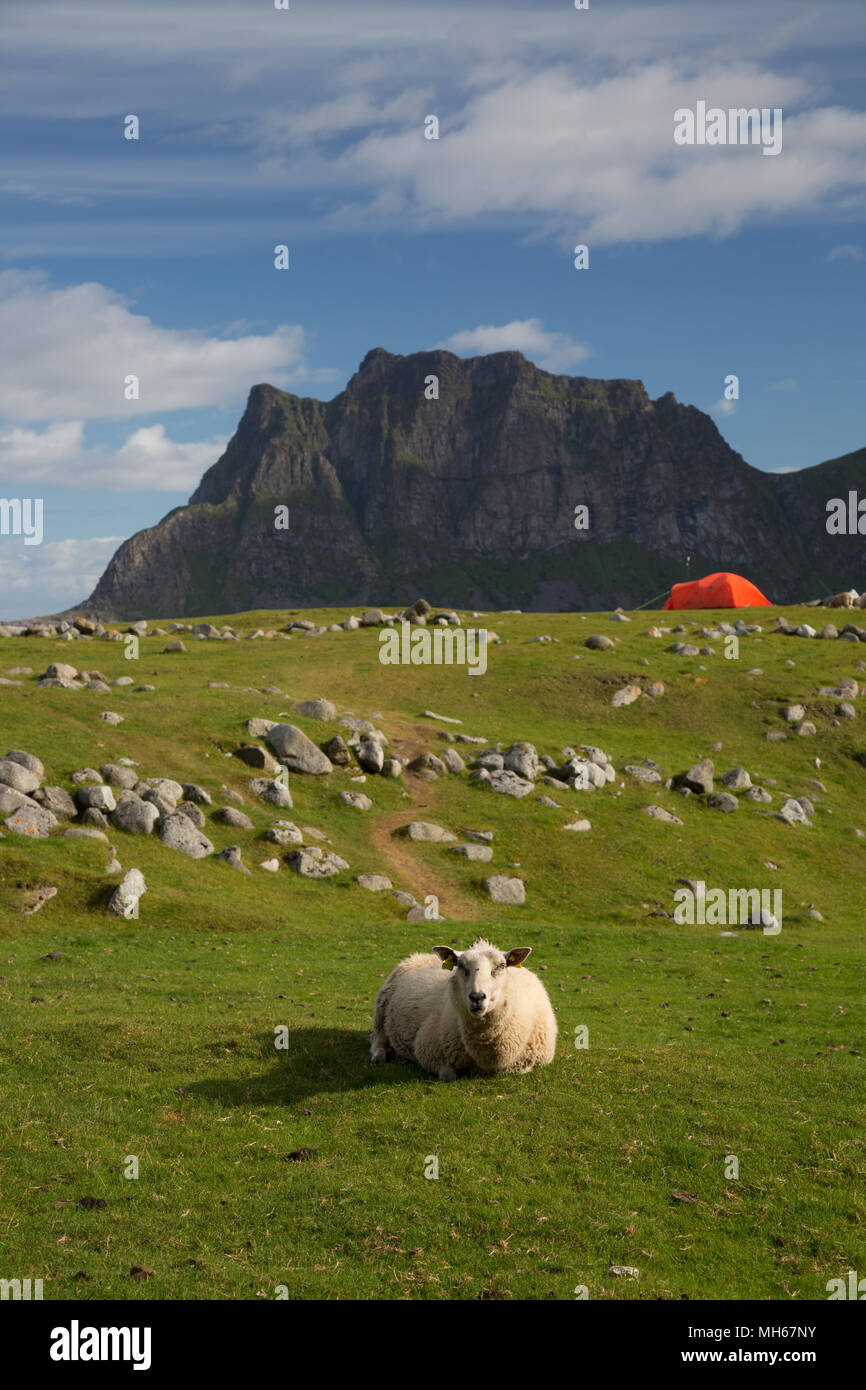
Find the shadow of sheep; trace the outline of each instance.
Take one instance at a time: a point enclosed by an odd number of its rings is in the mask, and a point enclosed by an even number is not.
[[[223,1106],[250,1107],[280,1104],[292,1106],[317,1094],[336,1094],[422,1080],[429,1082],[434,1079],[414,1064],[373,1065],[369,1056],[370,1032],[351,1029],[301,1026],[290,1030],[287,1051],[276,1051],[273,1034],[261,1034],[256,1039],[261,1057],[271,1063],[261,1074],[240,1078],[211,1079],[191,1082],[184,1090],[187,1097],[196,1096]]]

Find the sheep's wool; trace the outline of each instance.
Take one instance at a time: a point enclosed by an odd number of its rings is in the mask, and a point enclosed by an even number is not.
[[[416,1062],[442,1079],[451,1079],[459,1072],[474,1071],[483,1073],[528,1072],[533,1066],[553,1061],[558,1030],[550,1000],[540,980],[528,970],[510,965],[503,972],[496,1001],[482,1017],[472,1016],[464,994],[460,970],[447,968],[436,954],[416,953],[403,960],[391,973],[379,991],[375,1003],[371,1054],[374,1061],[384,1060],[390,1055]],[[461,958],[469,962],[476,953],[490,955],[492,964],[503,964],[507,957],[487,942],[479,939]]]

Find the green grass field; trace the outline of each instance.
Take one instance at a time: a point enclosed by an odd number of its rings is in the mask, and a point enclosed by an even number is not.
[[[43,1278],[45,1298],[296,1298],[571,1299],[582,1285],[591,1299],[825,1299],[827,1280],[866,1267],[864,869],[866,817],[863,718],[835,720],[837,700],[817,690],[861,673],[862,645],[776,636],[776,610],[754,611],[764,634],[740,640],[739,659],[677,657],[643,633],[658,613],[617,625],[606,615],[489,615],[501,639],[482,678],[458,668],[381,666],[377,630],[233,643],[186,640],[187,653],[163,654],[166,637],[145,638],[138,661],[125,661],[122,643],[2,639],[0,673],[25,664],[35,677],[0,691],[1,750],[23,747],[45,762],[47,783],[71,787],[71,771],[130,756],[143,775],[199,782],[213,794],[206,832],[218,850],[239,843],[252,877],[211,859],[194,862],[152,838],[109,832],[124,869],[140,867],[149,883],[137,922],[111,918],[104,842],[5,835],[0,848],[0,1276]],[[504,949],[527,944],[557,1012],[561,1037],[555,1063],[530,1075],[441,1082],[412,1066],[370,1064],[367,1039],[375,990],[401,956],[443,942],[464,948],[480,933]],[[441,725],[421,715],[426,708],[463,720],[460,730],[505,744],[524,738],[558,758],[564,745],[597,744],[614,759],[617,782],[590,795],[538,785],[562,810],[497,795],[461,776],[366,780],[374,810],[359,814],[338,800],[352,773],[290,778],[295,810],[278,812],[243,790],[253,772],[235,758],[249,716],[286,717],[320,742],[338,729],[294,714],[291,702],[323,695],[358,717],[378,713],[393,752],[442,751]],[[679,876],[726,888],[782,888],[782,933],[679,925],[669,917]],[[651,757],[669,776],[707,755],[721,771],[741,765],[774,795],[771,807],[742,800],[732,816],[622,774],[624,764]],[[324,831],[351,871],[319,883],[258,868],[275,849],[259,836],[279,815]],[[392,832],[413,818],[495,831],[493,864],[465,863],[438,844],[412,844]],[[155,685],[155,691],[76,692],[35,687],[49,660]],[[352,880],[377,871],[419,898],[434,891],[447,921],[412,923],[390,893],[370,894]],[[784,699],[805,703],[817,736],[768,742]],[[479,886],[489,872],[517,873],[527,883],[524,907],[494,906]],[[211,821],[224,785],[242,794],[255,831],[234,830]],[[788,794],[814,798],[814,825],[788,826],[768,816]],[[665,696],[614,710],[611,694],[631,680],[665,682]],[[283,626],[295,612],[211,617],[243,631]],[[44,883],[60,890],[35,916],[22,913],[28,891]],[[682,827],[655,822],[641,810],[655,801],[683,819]],[[582,645],[592,631],[620,639],[615,651],[592,653]],[[732,614],[663,615],[691,626]],[[564,832],[564,824],[585,814],[590,833]],[[638,1267],[638,1278],[608,1274],[610,1265]],[[125,716],[116,728],[98,718],[108,708]],[[279,1026],[289,1029],[288,1049],[274,1047]],[[806,608],[785,615],[822,626]],[[347,609],[307,616],[339,622]]]

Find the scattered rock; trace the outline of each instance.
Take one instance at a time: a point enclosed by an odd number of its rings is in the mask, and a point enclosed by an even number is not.
[[[628,685],[615,693],[612,699],[613,707],[617,708],[630,705],[640,698],[641,694],[641,690],[639,686],[635,685]]]
[[[147,891],[145,877],[138,868],[128,870],[121,882],[114,891],[108,904],[108,911],[113,915],[129,919],[135,914],[139,900]]]
[[[110,816],[111,824],[117,828],[131,834],[150,834],[160,817],[159,809],[151,802],[144,801],[132,791],[123,794]]]
[[[437,721],[458,725],[462,724],[462,720],[436,713],[431,710],[422,710],[422,716]]]
[[[186,815],[199,830],[204,830],[206,823],[205,816],[199,805],[189,801],[183,801],[176,808],[178,814]]]
[[[525,902],[526,896],[524,882],[520,879],[504,875],[494,875],[482,880],[482,887],[494,902],[506,905],[521,905]]]
[[[293,799],[289,788],[276,779],[272,780],[268,778],[252,778],[249,784],[249,789],[256,795],[269,804],[281,809],[293,809]]]
[[[270,752],[258,745],[246,745],[237,750],[235,755],[248,766],[256,769],[260,769],[272,774],[277,774],[280,770],[280,765]]]
[[[322,745],[322,751],[335,766],[349,766],[351,762],[351,756],[349,748],[340,735],[335,735]]]
[[[280,820],[267,830],[264,838],[270,842],[282,846],[302,844],[304,838],[300,829],[292,822]]]
[[[38,788],[41,777],[19,762],[8,758],[0,759],[0,783],[27,796]]]
[[[655,768],[632,764],[628,764],[622,769],[626,774],[639,781],[650,784],[661,783],[662,779],[661,775]]]
[[[677,775],[673,781],[674,787],[684,786],[696,794],[710,794],[713,790],[714,764],[711,759],[703,759],[685,772]]]
[[[720,780],[723,785],[730,791],[746,791],[750,789],[752,785],[750,775],[745,769],[739,768],[734,768],[722,774]]]
[[[795,723],[803,720],[805,716],[805,708],[800,704],[786,704],[781,707],[780,712],[783,719],[789,723]]]
[[[33,838],[47,838],[51,830],[57,827],[58,823],[52,812],[41,806],[31,803],[24,803],[3,821],[9,831]]]
[[[39,803],[59,819],[72,819],[76,814],[76,807],[73,800],[64,788],[49,786],[40,789],[37,796]]]
[[[30,902],[22,908],[23,915],[34,915],[49,901],[58,894],[58,888],[53,885],[42,885],[29,892]],[[46,956],[41,957],[42,960],[50,959],[65,958],[62,952],[54,952]]]
[[[685,823],[678,817],[659,805],[655,804],[651,805],[647,805],[642,808],[645,814],[664,823],[673,824],[682,826]]]
[[[226,863],[236,871],[248,874],[252,871],[244,864],[242,858],[240,846],[230,846],[225,849],[216,855],[216,859]]]
[[[429,771],[434,772],[438,775],[444,775],[447,770],[443,761],[438,756],[424,751],[408,763],[408,770],[415,772]]]
[[[329,700],[320,697],[309,701],[297,702],[293,705],[293,709],[304,717],[327,722],[337,721],[338,713],[336,706]]]
[[[768,804],[772,802],[772,796],[763,787],[757,786],[752,786],[745,792],[745,799],[751,801],[763,804]]]
[[[381,744],[369,738],[363,739],[356,750],[358,764],[368,772],[374,774],[382,771],[384,764],[384,754]]]
[[[236,828],[247,830],[254,829],[253,822],[243,813],[230,806],[224,806],[215,811],[213,819],[218,822]]]
[[[306,878],[319,879],[332,876],[350,867],[347,862],[332,852],[324,851],[318,847],[306,847],[293,851],[287,857],[286,862],[291,869]]]
[[[410,840],[417,842],[448,842],[453,841],[457,838],[452,832],[437,824],[419,821],[414,821],[405,826],[405,833]]]
[[[158,831],[159,837],[164,844],[181,852],[193,859],[201,859],[214,853],[214,847],[207,837],[193,825],[185,815],[174,814],[162,820]]]
[[[247,732],[252,737],[265,738],[271,729],[277,727],[274,721],[262,718],[252,717],[247,720]]]
[[[467,844],[460,844],[449,848],[448,853],[457,855],[471,861],[482,862],[489,862],[493,856],[493,849],[488,845],[471,842]]]
[[[11,750],[6,755],[5,761],[16,763],[28,770],[37,778],[37,783],[43,781],[45,774],[45,767],[39,758],[32,754],[23,750]],[[854,693],[856,694],[856,687]]]
[[[507,770],[493,771],[486,780],[494,792],[519,799],[525,797],[534,791],[534,784],[521,778],[516,774]]]
[[[357,810],[364,811],[370,810],[373,805],[372,800],[367,796],[361,793],[346,790],[339,792],[340,800],[345,804]]]
[[[788,798],[774,817],[790,825],[798,824],[811,825],[811,816],[806,811],[802,803],[804,798]]]
[[[0,815],[9,815],[23,805],[37,806],[41,803],[34,797],[30,797],[7,786],[0,784]],[[73,806],[73,815],[76,810]]]
[[[291,771],[316,775],[328,774],[333,770],[333,766],[327,756],[297,727],[289,724],[278,724],[269,729],[266,735],[267,740],[282,763]]]
[[[537,752],[533,744],[525,741],[515,743],[509,746],[502,755],[503,767],[525,779],[532,780],[538,775],[538,757]]]
[[[83,786],[76,792],[76,799],[81,809],[95,808],[101,811],[112,812],[115,808],[117,803],[110,787],[106,785],[99,786]]]
[[[100,773],[105,783],[124,789],[133,789],[138,781],[137,772],[132,768],[117,763],[108,763],[101,766]]]
[[[193,802],[198,805],[211,805],[212,799],[208,792],[198,785],[189,783],[182,786],[182,795],[185,800]]]

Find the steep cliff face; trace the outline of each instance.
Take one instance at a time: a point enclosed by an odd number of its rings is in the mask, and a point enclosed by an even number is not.
[[[825,503],[857,486],[866,497],[866,450],[795,475],[768,475],[752,468],[725,443],[709,416],[666,395],[652,402],[640,381],[555,377],[510,351],[467,360],[439,351],[400,357],[375,348],[341,394],[327,404],[260,385],[252,388],[242,419],[223,456],[207,471],[189,503],[120,546],[87,605],[108,614],[176,616],[272,607],[401,602],[421,591],[435,604],[546,610],[640,604],[685,575],[685,556],[692,555],[691,575],[715,569],[741,569],[775,601],[791,601],[866,580],[866,538],[827,536]],[[590,529],[575,530],[574,510],[589,507]],[[289,529],[273,525],[278,506],[289,507]],[[437,376],[439,399],[426,399],[425,381]]]

